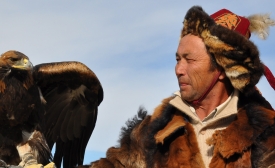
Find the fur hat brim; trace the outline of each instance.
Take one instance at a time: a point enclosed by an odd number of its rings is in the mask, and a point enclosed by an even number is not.
[[[184,26],[181,33],[181,38],[188,34],[192,34],[197,36],[201,38],[205,44],[207,49],[211,55],[213,55],[218,65],[220,65],[224,70],[226,75],[229,79],[233,87],[243,92],[251,90],[258,82],[264,71],[264,67],[259,58],[259,53],[257,47],[249,40],[244,36],[239,33],[217,24],[215,22],[202,8],[198,6],[194,6],[188,10],[184,20]]]

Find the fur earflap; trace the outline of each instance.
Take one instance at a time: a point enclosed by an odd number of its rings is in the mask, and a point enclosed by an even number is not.
[[[214,20],[199,6],[193,6],[187,13],[185,17],[184,24],[181,34],[181,38],[188,34],[192,34],[200,37],[204,42],[209,52],[214,58],[219,65],[223,68],[233,87],[241,91],[247,93],[254,88],[263,74],[264,70],[263,65],[259,58],[259,53],[257,47],[249,40],[243,35],[227,28],[223,26],[216,24]]]
[[[248,16],[247,18],[250,22],[249,31],[250,29],[251,33],[255,33],[260,39],[266,39],[269,34],[269,27],[275,25],[275,20],[274,20],[270,18],[270,14],[256,14],[254,15]]]

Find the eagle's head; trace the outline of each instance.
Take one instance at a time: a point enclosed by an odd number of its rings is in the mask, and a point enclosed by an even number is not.
[[[28,57],[22,53],[17,51],[11,50],[4,53],[0,56],[0,92],[3,93],[5,89],[7,84],[5,81],[11,79],[16,79],[16,80],[21,82],[26,89],[28,89],[33,83],[32,73],[33,67],[32,63],[30,62]]]
[[[0,71],[5,70],[11,71],[14,70],[28,70],[26,71],[32,70],[33,66],[31,62],[30,62],[28,57],[22,53],[17,51],[11,50],[2,54],[0,58],[0,66],[1,70]]]

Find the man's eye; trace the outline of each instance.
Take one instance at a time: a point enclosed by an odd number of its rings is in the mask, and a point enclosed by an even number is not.
[[[194,59],[189,58],[185,58],[187,62],[188,61],[194,61]]]

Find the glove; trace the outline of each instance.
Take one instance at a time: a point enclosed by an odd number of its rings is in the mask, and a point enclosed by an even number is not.
[[[54,163],[52,162],[50,163],[45,166],[44,166],[41,164],[36,164],[23,167],[18,165],[19,166],[9,165],[11,166],[6,166],[4,167],[0,166],[0,168],[56,168]]]
[[[54,163],[52,162],[50,163],[45,166],[44,166],[41,164],[35,164],[24,167],[25,168],[56,168]]]
[[[28,143],[27,143],[23,145],[18,145],[17,148],[19,155],[22,161],[20,162],[18,166],[20,166],[23,168],[56,168],[54,163],[52,162],[44,166],[42,164],[38,164],[37,161],[32,152],[32,150]],[[16,168],[15,166],[14,168]],[[21,167],[17,167],[19,168]]]

